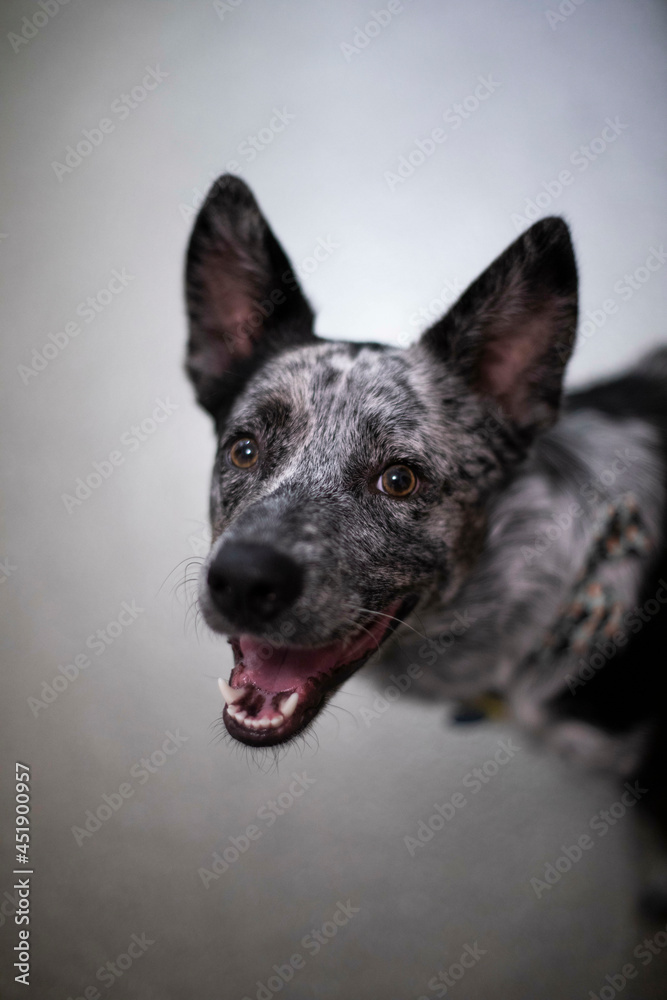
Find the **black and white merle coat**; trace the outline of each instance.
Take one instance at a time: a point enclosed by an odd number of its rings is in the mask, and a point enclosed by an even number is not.
[[[561,400],[562,376],[574,342],[577,316],[577,270],[567,225],[560,218],[543,219],[511,245],[418,342],[404,350],[377,345],[322,340],[313,333],[313,314],[287,259],[243,181],[225,175],[214,185],[195,223],[187,258],[188,368],[200,402],[213,416],[219,445],[211,488],[212,549],[201,574],[200,604],[210,627],[231,637],[237,661],[226,691],[225,722],[232,736],[257,747],[285,742],[308,725],[329,696],[396,627],[386,651],[428,664],[429,691],[445,698],[469,698],[489,690],[503,695],[518,721],[562,752],[626,776],[644,767],[654,808],[667,813],[658,771],[665,713],[659,691],[664,653],[656,640],[664,630],[665,614],[641,613],[647,601],[658,607],[665,577],[665,457],[667,453],[667,350],[655,353],[628,375]],[[613,508],[630,497],[648,546],[598,564],[596,581],[620,609],[628,641],[583,683],[580,654],[567,647],[535,665],[534,655],[568,603]],[[277,552],[299,575],[287,601],[270,592],[271,614],[252,613],[228,597],[235,579],[223,580],[228,598],[215,591],[215,570],[227,551],[243,552],[243,545]],[[410,470],[417,485],[406,496],[387,496],[383,472],[398,467]],[[280,649],[287,680],[282,690],[270,673],[277,661],[271,652],[262,668],[257,643]],[[440,650],[438,637],[461,618],[473,624]],[[253,466],[241,469],[230,460],[230,449],[240,441],[249,451]],[[313,669],[303,672],[304,649],[312,654]],[[363,630],[372,635],[373,643],[358,645]],[[430,637],[427,644],[410,627]]]

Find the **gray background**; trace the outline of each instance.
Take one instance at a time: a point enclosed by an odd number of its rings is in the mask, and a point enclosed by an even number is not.
[[[608,298],[617,309],[576,351],[570,382],[618,369],[665,336],[665,280],[660,270],[626,300],[613,287],[666,240],[665,105],[666,7],[650,0],[586,0],[552,26],[546,15],[557,3],[413,0],[348,60],[341,49],[371,17],[372,4],[244,0],[217,11],[211,2],[68,2],[15,53],[8,36],[41,9],[34,2],[6,2],[0,12],[4,103],[0,243],[4,277],[2,382],[3,492],[1,557],[11,570],[0,586],[3,649],[3,814],[7,835],[0,865],[0,895],[11,888],[13,760],[29,762],[33,776],[33,987],[14,987],[10,968],[3,996],[79,997],[136,933],[155,941],[102,996],[142,998],[254,998],[273,970],[299,951],[308,961],[281,993],[295,1000],[431,996],[426,982],[476,941],[486,953],[451,991],[460,1000],[482,997],[586,998],[630,960],[642,970],[625,995],[642,1000],[663,995],[667,956],[641,967],[631,952],[648,932],[633,912],[636,880],[632,817],[623,820],[540,900],[529,885],[619,794],[607,781],[575,773],[515,736],[522,750],[412,859],[403,841],[510,732],[500,723],[465,730],[448,727],[443,706],[423,707],[404,698],[366,725],[375,692],[363,675],[348,683],[305,747],[293,748],[275,768],[218,741],[214,724],[221,708],[214,678],[230,669],[226,643],[194,629],[184,560],[203,554],[212,433],[181,372],[184,329],[180,271],[192,213],[212,178],[235,159],[305,279],[323,335],[407,342],[418,333],[414,311],[471,280],[518,232],[527,203],[569,167],[574,181],[537,213],[564,213],[572,225],[581,268],[583,309],[595,313]],[[263,835],[206,889],[198,871],[254,821]],[[391,189],[384,175],[438,126],[448,137],[405,182]],[[135,794],[78,847],[71,829],[128,780]],[[115,129],[60,181],[52,165],[106,116]],[[299,943],[349,899],[360,910],[315,957]],[[61,498],[115,449],[124,461],[70,513]],[[92,664],[35,715],[29,704],[76,655],[88,651]],[[269,828],[256,813],[305,770],[315,781]],[[86,646],[87,637],[116,619],[123,601],[144,609],[99,657]],[[167,77],[122,122],[113,103],[158,64]],[[82,331],[33,377],[19,374],[49,339],[78,318]],[[114,268],[133,278],[89,324],[76,314],[79,303],[105,289]],[[188,740],[141,785],[130,769],[162,746],[167,731],[179,730]],[[488,76],[501,85],[457,129],[442,118]],[[570,161],[601,132],[608,117],[626,127],[584,171]],[[275,107],[294,116],[251,162],[242,143],[270,124]],[[133,451],[126,432],[150,417],[160,398],[177,408]],[[0,954],[7,967],[16,935],[9,894],[0,908]],[[339,244],[315,269],[309,259],[319,239]]]

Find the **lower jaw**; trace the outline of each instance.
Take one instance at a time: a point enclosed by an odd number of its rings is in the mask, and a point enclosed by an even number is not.
[[[279,725],[256,729],[250,728],[241,721],[237,721],[230,713],[230,708],[226,705],[223,712],[223,720],[230,736],[247,745],[257,747],[266,747],[288,742],[303,732],[319,713],[326,703],[347,679],[361,667],[370,658],[370,654],[357,661],[340,667],[331,676],[327,684],[319,686],[309,695],[299,692],[300,699],[292,715]],[[283,702],[291,695],[282,693]]]
[[[327,702],[346,680],[359,670],[378,649],[367,651],[357,660],[342,664],[323,680],[309,679],[296,692],[298,696],[296,705],[288,717],[278,724],[252,728],[246,723],[233,717],[238,710],[235,704],[226,704],[223,713],[223,720],[230,736],[243,744],[259,748],[273,746],[288,742],[304,731],[316,717]],[[403,600],[395,611],[396,620],[391,622],[379,641],[379,645],[383,644],[418,601],[416,596],[410,595]],[[279,710],[295,692],[294,690],[280,693],[267,692],[256,686],[256,695],[261,695],[264,703],[272,701],[274,718],[284,714]],[[243,673],[243,664],[236,662],[230,680]]]
[[[262,729],[250,729],[241,722],[236,721],[229,713],[228,708],[224,708],[223,719],[229,735],[240,742],[252,747],[266,747],[278,745],[290,741],[301,733],[315,717],[322,707],[325,699],[323,697],[321,702],[307,707],[305,711],[298,717],[293,716],[279,726]]]

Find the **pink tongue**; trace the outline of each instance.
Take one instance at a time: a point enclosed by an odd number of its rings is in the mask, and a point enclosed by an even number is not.
[[[273,648],[265,641],[242,634],[239,639],[243,662],[241,678],[243,682],[249,681],[266,692],[274,693],[291,690],[305,684],[309,677],[324,673],[330,673],[336,666],[343,654],[344,647],[342,642],[336,642],[320,648]]]
[[[353,662],[369,651],[378,648],[380,640],[387,630],[391,619],[400,605],[400,600],[389,607],[381,618],[355,636],[316,648],[290,647],[274,648],[267,642],[244,634],[238,637],[243,663],[240,674],[235,679],[235,686],[249,682],[268,693],[288,691],[301,687],[311,678],[323,674],[331,674],[337,666]]]

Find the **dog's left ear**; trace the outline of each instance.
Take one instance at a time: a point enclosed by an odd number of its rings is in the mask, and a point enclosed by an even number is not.
[[[463,377],[471,389],[494,400],[500,408],[527,437],[554,424],[559,408],[564,370],[574,344],[577,318],[577,275],[575,258],[568,227],[561,218],[551,217],[539,221],[520,237],[468,288],[445,316],[424,334],[421,343],[448,366]]]
[[[188,247],[186,263],[186,299],[190,331],[187,356],[187,370],[195,387],[199,403],[215,417],[220,420],[249,375],[260,360],[285,347],[314,341],[313,313],[295,278],[290,262],[266,221],[251,191],[241,179],[232,175],[223,175],[213,185],[197,217]]]

